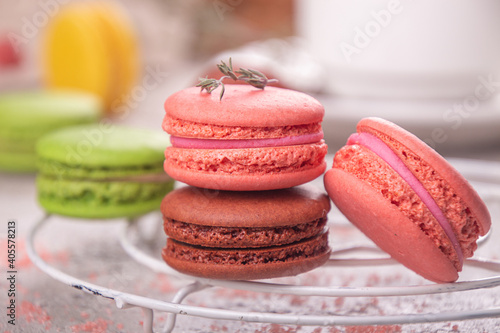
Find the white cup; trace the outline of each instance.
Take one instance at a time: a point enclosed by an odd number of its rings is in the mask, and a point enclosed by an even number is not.
[[[327,69],[329,77],[326,89],[328,93],[350,96],[425,98],[455,98],[470,94],[477,85],[479,77],[492,76],[500,82],[500,1],[496,0],[297,0],[297,25],[299,34],[310,43],[310,50]]]

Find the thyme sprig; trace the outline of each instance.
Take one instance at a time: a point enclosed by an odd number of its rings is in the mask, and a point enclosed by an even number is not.
[[[225,92],[225,87],[223,80],[230,78],[236,81],[243,81],[259,89],[264,89],[267,84],[279,82],[277,81],[279,80],[266,78],[266,75],[259,71],[252,69],[241,68],[238,70],[233,70],[232,60],[230,57],[228,64],[223,61],[219,64],[217,66],[220,72],[224,74],[220,79],[206,78],[200,78],[197,87],[201,87],[201,91],[206,90],[209,94],[220,86],[221,86],[221,91],[219,97],[221,101]]]

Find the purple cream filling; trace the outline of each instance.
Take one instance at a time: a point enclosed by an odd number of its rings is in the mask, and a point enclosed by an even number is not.
[[[384,160],[392,168],[406,181],[424,203],[441,226],[452,244],[457,254],[460,265],[461,267],[463,263],[463,254],[457,238],[456,237],[449,222],[437,204],[429,193],[422,184],[403,162],[384,142],[373,135],[368,133],[355,133],[350,136],[347,142],[348,145],[358,144],[367,148]]]
[[[257,139],[226,140],[210,139],[185,138],[183,137],[171,136],[170,139],[172,146],[178,148],[205,149],[227,149],[250,148],[275,147],[280,146],[298,145],[319,142],[323,137],[323,131],[316,133],[279,138]]]

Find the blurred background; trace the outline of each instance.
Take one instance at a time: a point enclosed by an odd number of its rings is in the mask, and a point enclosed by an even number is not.
[[[374,115],[387,118],[412,131],[441,153],[458,156],[466,155],[497,159],[500,139],[500,107],[498,101],[500,57],[499,21],[500,3],[494,0],[474,2],[463,0],[418,1],[374,0],[368,1],[240,0],[97,1],[109,5],[107,28],[85,17],[83,8],[72,8],[76,3],[92,7],[96,1],[46,0],[25,0],[14,2],[0,0],[0,92],[66,87],[86,88],[102,96],[108,109],[106,115],[120,113],[120,121],[159,129],[163,101],[172,92],[195,84],[199,77],[218,75],[214,64],[232,57],[235,66],[255,68],[280,81],[280,86],[311,93],[324,104],[326,111],[324,126],[326,140],[332,152],[342,145],[361,117]],[[98,88],[90,75],[92,68],[102,68],[94,80],[108,86]],[[76,52],[69,42],[86,50]],[[117,40],[109,39],[111,27]],[[59,31],[67,31],[66,35],[58,39]],[[66,75],[72,71],[76,71],[69,80]],[[128,48],[123,45],[128,37]]]

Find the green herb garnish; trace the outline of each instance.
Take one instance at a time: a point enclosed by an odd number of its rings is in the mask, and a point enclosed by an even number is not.
[[[249,69],[241,68],[235,71],[233,70],[232,61],[230,57],[228,65],[223,61],[217,65],[218,69],[224,74],[220,79],[206,78],[200,78],[199,83],[195,86],[201,87],[201,91],[206,90],[209,94],[220,86],[221,86],[220,99],[221,100],[223,96],[225,91],[225,87],[223,81],[225,79],[230,78],[236,81],[242,81],[247,83],[259,89],[264,89],[266,85],[270,83],[275,83],[279,81],[275,79],[268,79],[265,74],[253,69]]]

